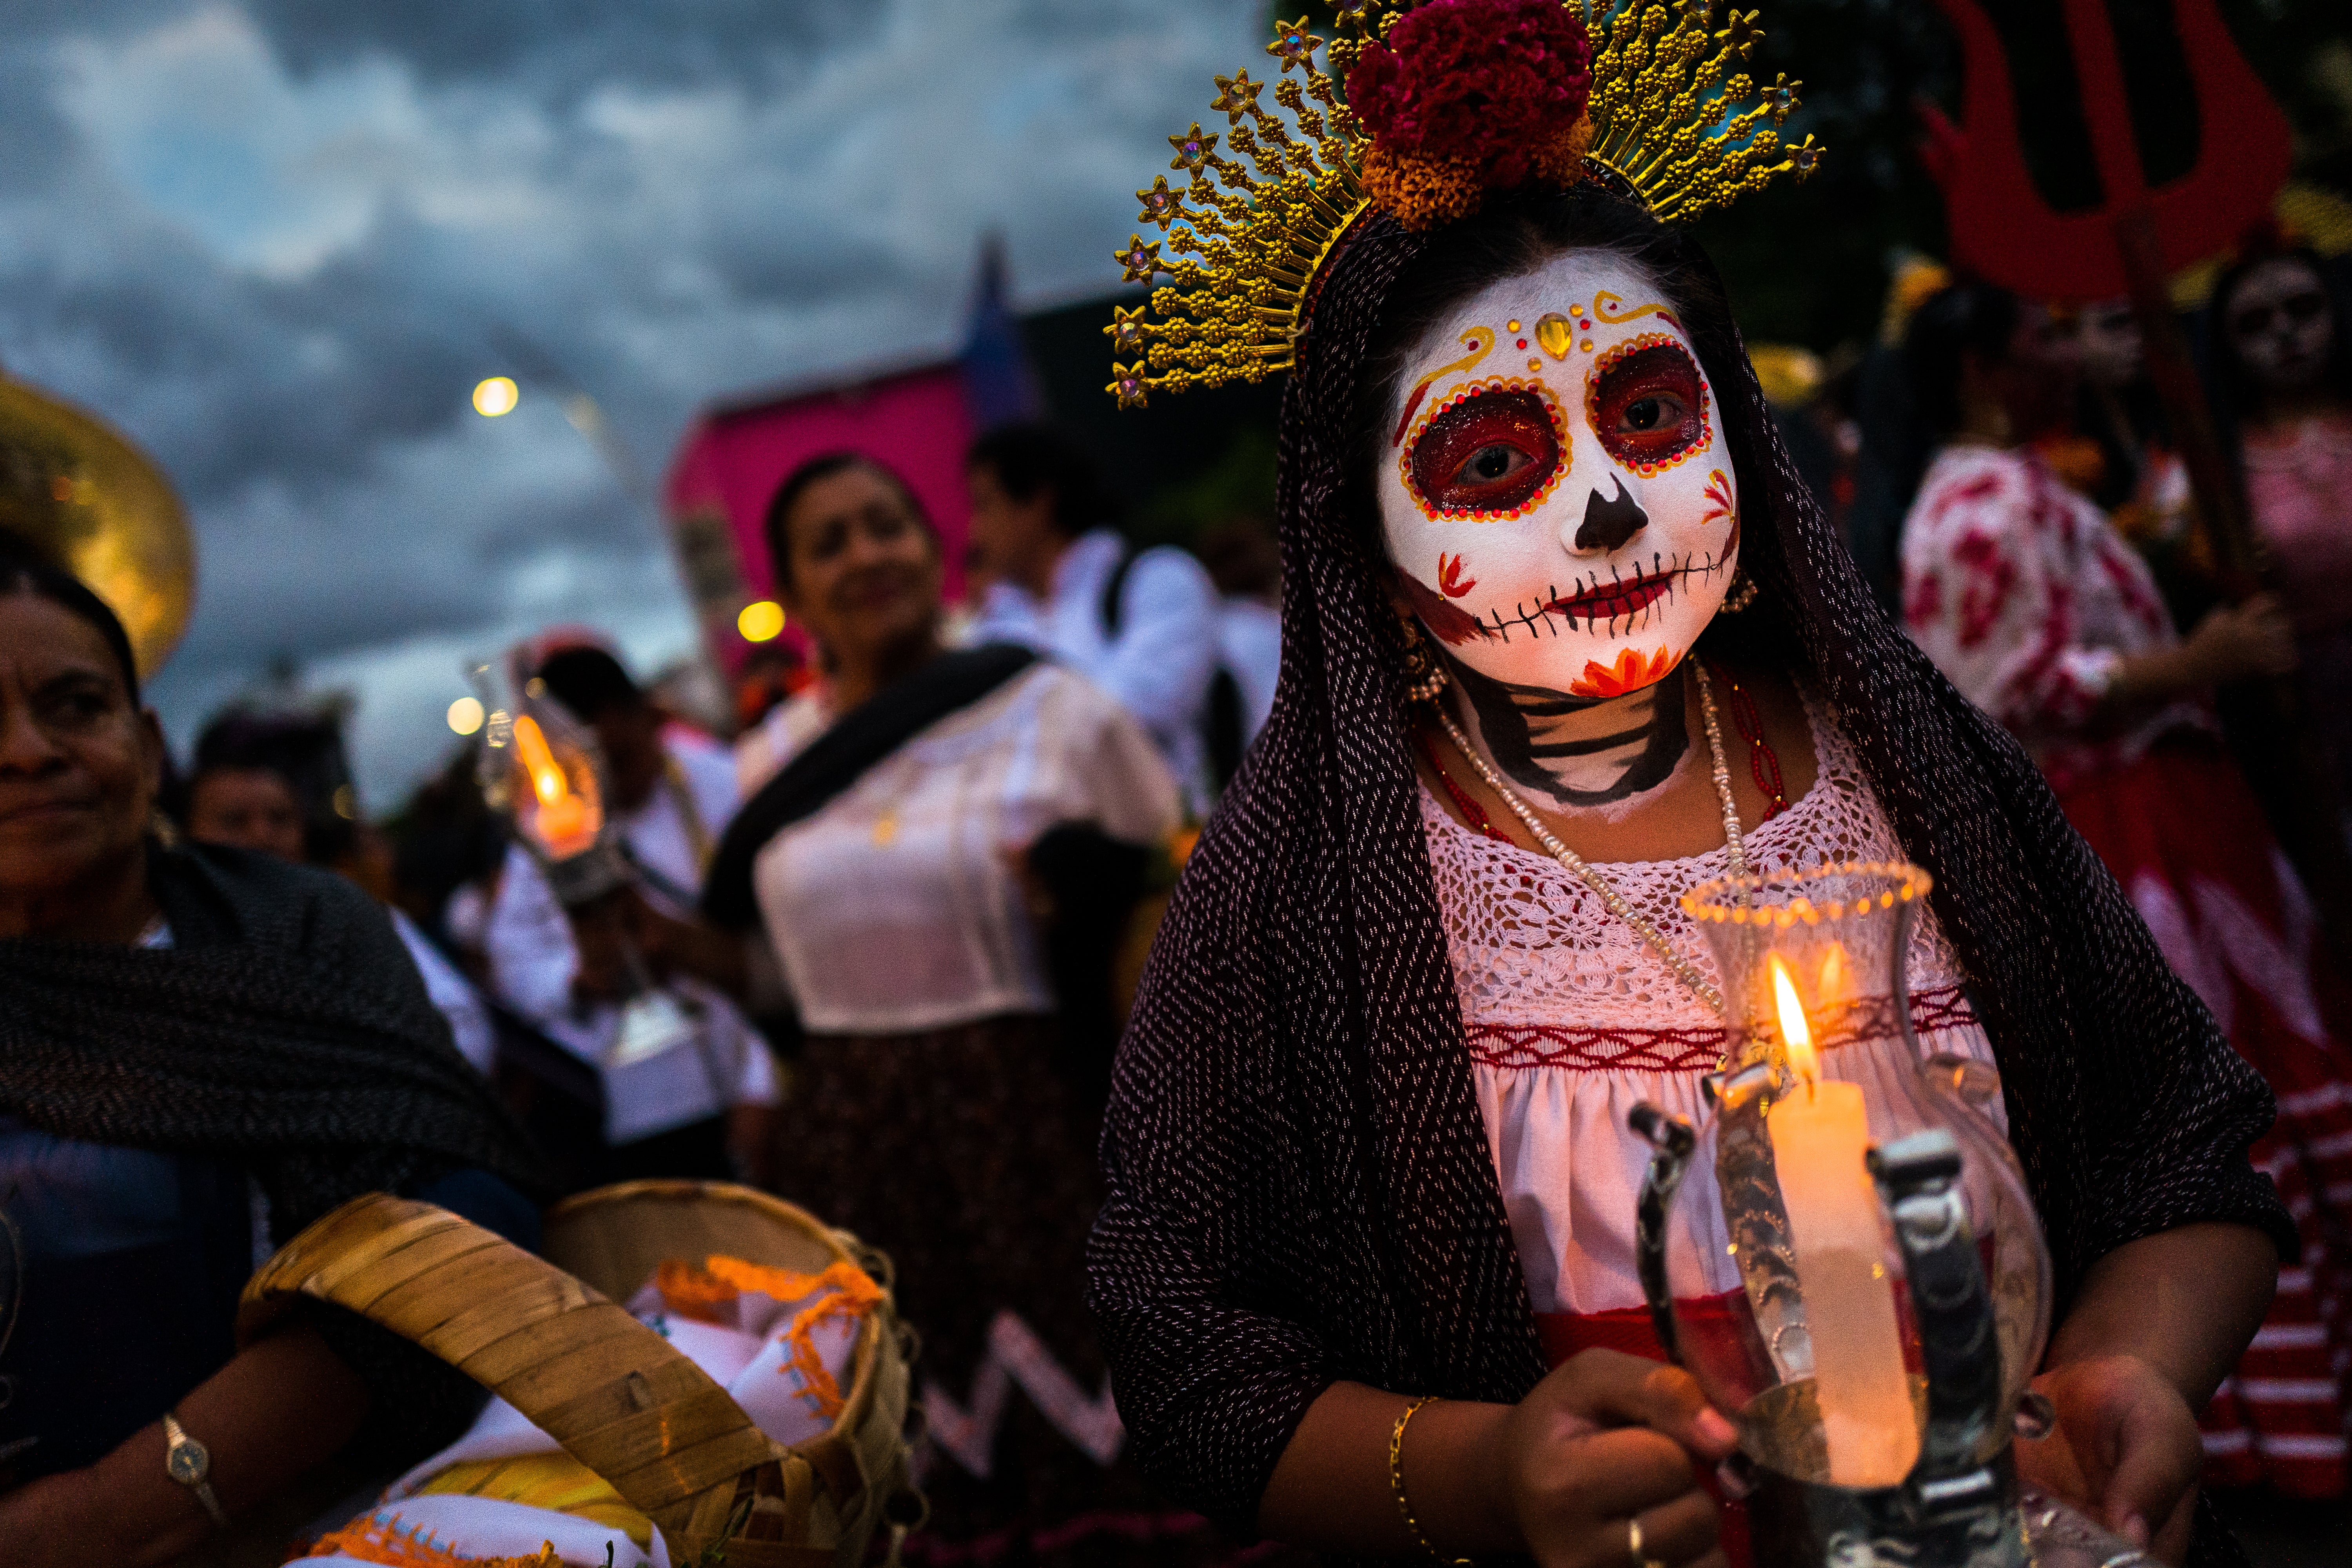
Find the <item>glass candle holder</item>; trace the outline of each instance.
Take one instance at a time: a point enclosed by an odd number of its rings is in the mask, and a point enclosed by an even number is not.
[[[1830,1561],[1911,1530],[1933,1536],[1925,1515],[1982,1490],[1976,1529],[2018,1517],[2008,1444],[2047,1333],[2050,1273],[2042,1231],[2021,1170],[1991,1111],[1999,1075],[1976,1058],[1924,1052],[1913,1022],[1906,963],[1931,878],[1913,865],[1852,862],[1801,872],[1719,879],[1691,889],[1682,903],[1710,942],[1726,1004],[1727,1068],[1706,1080],[1711,1115],[1697,1128],[1644,1105],[1633,1123],[1658,1150],[1640,1201],[1643,1282],[1661,1339],[1735,1424],[1749,1466],[1795,1489],[1779,1532],[1808,1543],[1778,1558]]]
[[[604,760],[593,734],[535,679],[518,684],[502,666],[477,666],[472,675],[486,712],[477,773],[488,805],[509,816],[520,841],[545,870],[561,901],[572,907],[611,891],[627,879],[626,868],[608,838]]]

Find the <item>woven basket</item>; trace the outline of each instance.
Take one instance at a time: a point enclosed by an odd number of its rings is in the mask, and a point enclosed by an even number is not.
[[[622,1307],[666,1258],[722,1254],[812,1274],[845,1259],[889,1288],[887,1262],[792,1205],[748,1189],[719,1184],[666,1181],[623,1184],[570,1198],[548,1215],[544,1259],[436,1206],[378,1194],[354,1200],[309,1226],[248,1282],[237,1318],[240,1342],[250,1342],[302,1297],[335,1302],[415,1342],[509,1402],[660,1529],[677,1563],[723,1544],[728,1568],[856,1568],[887,1506],[902,1521],[917,1507],[907,1480],[906,1414],[909,1376],[894,1309],[887,1298],[860,1325],[843,1412],[829,1433],[788,1449],[767,1438],[716,1382]]]

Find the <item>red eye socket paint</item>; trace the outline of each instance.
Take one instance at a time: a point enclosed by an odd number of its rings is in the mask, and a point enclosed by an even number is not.
[[[1523,386],[1496,388],[1490,384],[1433,414],[1413,441],[1405,464],[1408,487],[1432,515],[1498,514],[1520,510],[1555,481],[1562,464],[1562,444],[1553,405],[1538,392]]]
[[[1644,476],[1674,464],[1705,444],[1708,438],[1705,385],[1696,363],[1679,342],[1647,334],[1612,353],[1596,369],[1588,395],[1588,409],[1595,433],[1613,458]]]

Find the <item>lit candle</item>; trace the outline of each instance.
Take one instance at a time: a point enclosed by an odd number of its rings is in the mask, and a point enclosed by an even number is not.
[[[528,825],[551,859],[563,860],[592,847],[600,826],[591,805],[572,790],[539,723],[527,714],[515,719],[513,731],[518,758],[530,780],[537,806]]]
[[[1787,966],[1776,953],[1768,960],[1790,1074],[1798,1080],[1768,1112],[1767,1122],[1781,1196],[1787,1212],[1812,1350],[1817,1394],[1826,1438],[1830,1481],[1848,1487],[1882,1487],[1902,1482],[1916,1459],[1919,1439],[1892,1289],[1885,1273],[1877,1198],[1864,1163],[1869,1133],[1862,1089],[1851,1082],[1822,1082],[1808,1022]]]

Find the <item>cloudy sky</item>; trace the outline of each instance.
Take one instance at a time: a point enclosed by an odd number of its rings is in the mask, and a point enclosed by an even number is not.
[[[495,422],[473,415],[467,395],[519,333],[592,391],[647,467],[658,470],[698,404],[782,380],[951,344],[979,235],[1003,231],[1022,299],[1053,300],[1117,284],[1108,252],[1135,226],[1132,193],[1167,156],[1161,137],[1202,112],[1212,77],[1257,55],[1261,0],[0,0],[0,365],[109,416],[168,467],[197,520],[203,587],[194,628],[154,693],[178,736],[282,656],[361,696],[353,739],[371,808],[383,809],[453,743],[442,721],[464,658],[554,617],[604,624],[648,665],[688,650],[692,634],[656,530],[544,395]]]

